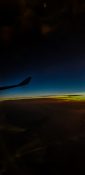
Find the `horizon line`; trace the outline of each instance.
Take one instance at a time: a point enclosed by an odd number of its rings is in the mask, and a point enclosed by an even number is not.
[[[78,92],[80,93],[76,92],[78,93],[60,93],[53,95],[55,94],[51,95],[37,95],[31,96],[27,95],[23,96],[18,96],[6,97],[2,97],[1,96],[0,101],[13,100],[27,99],[33,99],[44,98],[48,98],[61,99],[67,99],[68,97],[69,101],[71,99],[76,99],[77,101],[78,97],[80,100],[80,97],[85,99],[85,92],[80,92],[82,93]]]

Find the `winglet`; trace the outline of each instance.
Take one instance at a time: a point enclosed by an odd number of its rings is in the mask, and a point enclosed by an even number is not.
[[[30,75],[29,77],[24,80],[20,83],[19,82],[18,86],[23,86],[29,84],[32,78]]]
[[[30,80],[31,82],[32,77],[30,75],[29,77],[22,81],[21,83],[13,85],[8,86],[4,86],[0,87],[0,91],[3,90],[14,88],[19,87],[25,86],[25,85],[29,84]]]

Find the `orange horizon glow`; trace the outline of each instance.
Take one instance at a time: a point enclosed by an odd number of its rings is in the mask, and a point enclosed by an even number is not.
[[[63,94],[55,95],[51,95],[45,96],[47,95],[37,96],[38,95],[34,96],[21,96],[7,97],[2,97],[1,96],[0,101],[13,100],[29,99],[52,99],[64,101],[85,101],[85,93],[75,94],[77,93],[73,94]]]

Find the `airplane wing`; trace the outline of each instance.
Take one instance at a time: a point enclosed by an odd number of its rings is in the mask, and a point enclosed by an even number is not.
[[[17,87],[21,87],[26,85],[29,84],[32,78],[30,75],[29,77],[25,79],[21,82],[18,84],[8,86],[4,86],[0,87],[0,90],[4,90],[13,88]]]

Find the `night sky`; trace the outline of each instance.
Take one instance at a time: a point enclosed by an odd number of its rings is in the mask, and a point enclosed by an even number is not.
[[[55,95],[61,93],[68,93],[85,92],[85,3],[77,1],[72,2],[70,1],[60,1],[60,3],[54,0],[44,1],[35,0],[23,1],[23,4],[19,2],[13,2],[9,1],[7,2],[4,0],[5,3],[1,2],[0,9],[0,67],[0,86],[13,84],[18,83],[27,77],[31,75],[32,79],[29,85],[25,86],[25,87],[6,90],[0,93],[1,97],[10,97],[17,96],[15,97],[24,96],[28,96]]]

